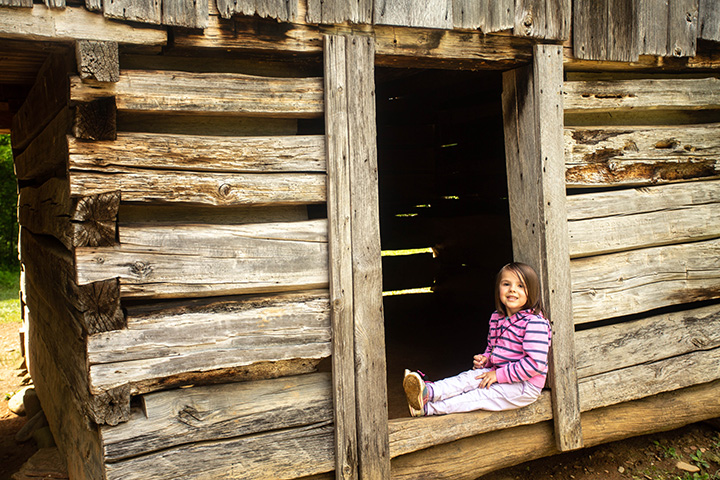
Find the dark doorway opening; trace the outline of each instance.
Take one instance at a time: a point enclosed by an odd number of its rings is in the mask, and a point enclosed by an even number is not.
[[[422,370],[431,381],[472,368],[472,355],[484,351],[489,316],[494,309],[493,287],[496,272],[513,257],[508,207],[501,98],[502,72],[395,69],[377,67],[376,75],[378,154],[381,240],[383,255],[383,288],[390,419],[408,415],[401,385],[403,369]]]

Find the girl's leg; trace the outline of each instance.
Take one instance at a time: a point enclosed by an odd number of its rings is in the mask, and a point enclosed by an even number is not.
[[[541,389],[527,382],[506,384],[496,383],[487,388],[477,388],[440,401],[432,401],[427,403],[427,415],[435,415],[464,412],[479,410],[498,411],[519,408],[531,404],[539,397]]]
[[[483,373],[488,371],[488,369],[473,369],[461,373],[457,375],[434,382],[428,382],[432,387],[432,392],[431,401],[442,401],[473,390],[478,388],[480,381],[475,378]]]

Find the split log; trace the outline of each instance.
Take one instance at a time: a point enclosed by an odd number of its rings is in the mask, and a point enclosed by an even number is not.
[[[533,425],[504,429],[433,447],[394,459],[392,465],[392,479],[449,478],[472,480],[487,473],[535,459],[560,453],[555,446],[551,422],[543,422]],[[694,387],[662,394],[588,412],[581,415],[584,443],[587,447],[635,436],[671,430],[692,423],[720,416],[720,404],[716,401],[720,393],[720,380]]]
[[[66,179],[52,178],[39,187],[26,187],[21,189],[18,202],[18,216],[20,225],[37,234],[51,235],[58,239],[70,251],[73,247],[113,245],[116,241],[116,225],[120,199],[120,192],[110,192],[89,197],[71,198],[69,184]]]
[[[564,113],[570,113],[614,111],[633,109],[674,109],[678,110],[715,109],[720,108],[720,79],[710,77],[708,78],[678,79],[641,79],[606,81],[577,81],[565,82]]]
[[[280,173],[274,175],[260,174],[189,172],[181,172],[127,168],[122,173],[70,172],[71,196],[88,196],[116,190],[121,185],[123,202],[174,203],[226,206],[231,205],[307,204],[325,202],[325,175],[319,174]]]
[[[128,329],[90,335],[87,345],[91,392],[95,394],[127,384],[140,384],[132,387],[134,393],[142,389],[144,384],[157,384],[158,380],[193,372],[207,372],[264,362],[273,362],[297,359],[320,359],[330,356],[330,324],[327,292],[308,292],[265,297],[209,299],[192,303],[184,302],[165,306],[151,305],[145,308],[128,307]]]
[[[310,118],[322,115],[323,107],[322,78],[297,78],[263,77],[232,73],[195,73],[175,71],[122,70],[118,82],[110,84],[83,80],[75,76],[70,79],[71,100],[81,102],[88,102],[98,98],[114,96],[118,110],[124,110],[240,114],[256,116]]]
[[[327,220],[277,224],[232,225],[139,226],[135,228],[125,227],[120,232],[120,245],[115,247],[81,248],[76,249],[77,278],[80,285],[120,277],[123,296],[147,296],[154,297],[220,295],[318,288],[326,288],[328,283],[327,236]]]
[[[177,389],[142,395],[143,410],[136,409],[128,422],[113,427],[101,426],[101,433],[106,462],[112,463],[169,448],[200,442],[228,439],[326,422],[333,418],[330,374],[317,373],[276,379]]]
[[[720,176],[720,144],[718,140],[719,124],[660,127],[565,127],[566,182],[569,188],[582,187],[603,187],[613,185],[646,185],[704,178],[715,178]]]
[[[641,362],[653,362],[697,351],[720,347],[720,315],[716,306],[712,306],[691,310],[660,315],[634,321],[579,331],[576,335],[578,377],[583,378],[636,365]]]
[[[661,393],[714,381],[720,378],[720,347],[711,350],[692,352],[675,357],[650,363],[646,363],[600,374],[580,380],[578,386],[582,411],[586,411],[606,406],[638,399]]]
[[[710,239],[720,236],[720,181],[710,181],[589,194],[576,195],[568,197],[570,252],[571,258],[610,253],[626,250]]]
[[[51,177],[63,177],[67,176],[68,153],[66,135],[70,130],[72,123],[72,111],[66,107],[61,110],[27,147],[23,152],[15,157],[15,170],[18,181],[34,181],[40,183]]]
[[[329,422],[321,422],[312,425],[242,437],[183,445],[115,463],[105,464],[108,480],[144,480],[150,477],[159,480],[171,480],[179,478],[215,478],[253,480],[273,479],[288,480],[333,470],[333,428]]]
[[[605,255],[575,259],[571,263],[573,316],[575,325],[625,315],[629,315],[667,306],[720,298],[720,240],[715,240],[651,248]]]
[[[69,136],[70,169],[80,171],[102,170],[107,173],[123,173],[136,168],[163,170],[208,171],[231,173],[296,172],[325,172],[325,158],[324,135],[308,136],[232,137],[175,135],[144,133],[126,133],[120,132],[115,141],[81,142]]]

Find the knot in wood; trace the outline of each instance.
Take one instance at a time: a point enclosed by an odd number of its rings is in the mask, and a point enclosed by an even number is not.
[[[218,189],[219,195],[222,197],[226,197],[230,195],[232,188],[229,184],[223,183]]]
[[[132,264],[130,268],[130,272],[135,276],[139,278],[145,278],[149,276],[152,272],[152,266],[146,263],[141,261],[137,261]]]
[[[681,47],[677,46],[676,46],[673,51],[673,55],[677,57],[682,57],[683,55],[683,53]]]
[[[532,13],[528,12],[523,19],[523,25],[525,28],[525,32],[528,36],[531,32],[532,27],[533,23],[533,20]]]

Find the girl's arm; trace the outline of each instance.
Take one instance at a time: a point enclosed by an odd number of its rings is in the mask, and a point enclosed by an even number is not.
[[[538,316],[532,316],[526,327],[521,346],[521,350],[514,353],[523,355],[520,358],[512,360],[496,369],[497,379],[498,383],[509,383],[522,382],[538,375],[543,375],[547,373],[547,360],[550,343],[550,327],[549,323],[545,318]]]

